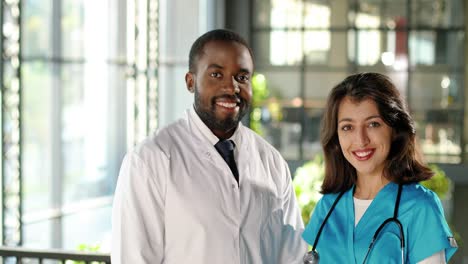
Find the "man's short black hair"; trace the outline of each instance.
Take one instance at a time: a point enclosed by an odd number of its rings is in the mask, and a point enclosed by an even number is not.
[[[190,50],[189,57],[189,72],[196,72],[196,61],[201,54],[206,43],[213,41],[217,41],[236,42],[244,46],[248,49],[253,61],[253,54],[251,49],[246,40],[241,36],[237,33],[227,29],[216,29],[207,32],[195,40]]]

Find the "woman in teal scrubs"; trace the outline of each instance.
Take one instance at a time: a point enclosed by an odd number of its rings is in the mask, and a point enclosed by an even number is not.
[[[414,123],[398,91],[388,77],[377,73],[362,73],[350,76],[334,87],[328,98],[322,122],[321,141],[325,157],[325,177],[321,191],[324,195],[318,203],[302,236],[318,254],[320,263],[446,263],[456,251],[457,245],[445,219],[441,203],[436,194],[417,183],[429,179],[433,174],[429,168],[417,159]]]

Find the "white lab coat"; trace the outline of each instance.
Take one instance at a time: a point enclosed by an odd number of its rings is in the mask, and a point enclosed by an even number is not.
[[[307,247],[301,236],[303,228],[300,211],[296,201],[289,170],[285,161],[273,147],[252,131],[240,124],[232,138],[236,145],[237,164],[239,172],[239,187],[228,166],[213,146],[216,138],[195,113],[193,108],[186,117],[163,129],[154,136],[149,138],[132,151],[127,154],[122,164],[114,199],[112,219],[112,249],[111,256],[113,264],[165,263],[170,264],[188,263],[193,264],[240,264],[276,264],[302,263],[302,257],[306,251]]]

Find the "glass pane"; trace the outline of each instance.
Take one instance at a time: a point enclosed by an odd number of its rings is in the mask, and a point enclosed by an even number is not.
[[[273,31],[275,32],[257,33],[254,35],[253,48],[255,52],[256,62],[257,66],[261,68],[261,65],[299,65],[302,60],[302,43],[300,31]]]
[[[111,213],[111,206],[107,206],[105,207],[82,211],[77,214],[68,215],[63,218],[63,239],[64,243],[63,248],[69,250],[77,250],[80,245],[90,246],[99,246],[99,252],[110,252],[110,241],[111,221],[110,217]],[[84,233],[83,230],[87,230]]]
[[[303,53],[305,53],[309,62],[313,64],[324,64],[328,59],[328,54],[331,38],[328,29],[330,26],[330,8],[321,1],[284,1],[275,0],[271,2],[270,13],[266,15],[268,9],[264,5],[268,6],[267,2],[256,2],[264,13],[259,19],[269,16],[270,22],[266,26],[272,32],[259,32],[255,34],[255,45],[254,50],[262,53],[257,55],[261,62],[276,65],[297,65],[303,62]]]
[[[437,1],[429,0],[411,0],[411,25],[414,26],[445,27],[462,26],[464,25],[464,20],[465,0],[441,0]]]
[[[442,110],[453,109],[462,109],[464,101],[463,96],[463,76],[460,74],[450,74],[442,70],[435,72],[428,72],[424,73],[420,72],[416,72],[412,75],[410,84],[411,90],[410,96],[411,100],[410,104],[412,109],[417,110],[425,110],[438,109]]]
[[[419,72],[413,74],[411,80],[411,99],[410,106],[417,124],[418,134],[421,140],[422,150],[428,162],[456,163],[460,162],[462,130],[463,114],[463,74],[443,74],[439,71],[423,73]]]
[[[32,222],[31,223],[25,222],[23,225],[23,246],[27,248],[40,249],[47,249],[53,247],[52,242],[52,224],[53,220],[44,220],[46,221]]]
[[[357,30],[357,31],[348,31],[348,56],[350,61],[363,66],[370,66],[379,65],[387,67],[391,71],[399,71],[406,70],[408,66],[407,49],[407,32],[398,30],[380,31],[382,30]]]
[[[332,88],[342,81],[345,77],[349,75],[347,72],[307,72],[306,76],[305,87],[305,95],[306,99],[305,106],[307,108],[321,108],[325,107],[325,102],[328,95]]]
[[[23,199],[24,213],[27,214],[42,209],[48,209],[51,205],[51,196],[52,154],[52,149],[53,133],[51,133],[52,127],[52,106],[53,104],[51,86],[52,78],[51,65],[46,63],[38,62],[31,63],[25,62],[22,65],[22,79],[23,83],[22,92],[23,99],[22,108],[22,138],[23,150],[22,155],[23,191]]]
[[[380,27],[392,29],[399,28],[404,28],[407,24],[407,3],[406,5],[407,0],[350,0],[351,5],[349,19],[350,19],[350,23],[358,28],[378,28]]]
[[[361,30],[359,31],[350,31],[349,36],[349,41],[350,45],[348,46],[350,58],[351,62],[352,61],[359,65],[374,65],[380,61],[381,47],[380,38],[381,34],[378,30],[368,31]]]
[[[324,64],[328,62],[329,58],[329,52],[331,48],[332,39],[331,38],[331,34],[329,30],[323,30],[319,31],[308,31],[304,32],[304,51],[306,58],[306,64]],[[341,47],[343,47],[345,42],[341,42]],[[333,35],[338,38],[338,34]],[[333,45],[338,49],[337,45]]]
[[[51,37],[50,27],[52,14],[51,1],[47,1],[25,0],[22,5],[22,26],[21,45],[23,56],[26,58],[34,56],[48,57],[51,56],[51,45],[50,41]]]
[[[95,36],[87,36],[85,21],[85,10],[88,12],[85,8],[83,0],[67,0],[62,2],[62,12],[63,12],[61,20],[62,24],[62,42],[63,56],[67,58],[82,58],[84,53],[84,40],[90,38],[97,37]],[[104,22],[94,23],[93,27],[99,28]],[[95,38],[94,42],[96,45],[100,45],[100,40]],[[107,1],[99,1],[95,3],[104,3]],[[90,18],[90,16],[86,16],[86,18]],[[104,11],[102,15],[106,14]],[[98,8],[101,5],[97,5]],[[101,37],[105,37],[105,35]]]
[[[348,33],[324,30],[322,31],[309,31],[305,32],[305,40],[304,44],[305,54],[305,60],[308,65],[321,65],[317,67],[320,67],[327,65],[331,67],[338,67],[342,68],[348,66],[347,51],[347,34]]]
[[[304,32],[298,31],[286,31],[276,30],[269,33],[263,32],[254,34],[254,47],[257,66],[262,65],[274,65],[278,66],[285,65],[301,65],[303,58],[303,54],[305,54],[306,63],[310,65],[317,64],[319,65],[328,64],[336,66],[346,66],[346,45],[342,45],[346,40],[346,34],[339,32],[332,33],[328,30],[308,30]]]
[[[267,29],[270,25],[271,8],[271,4],[272,4],[270,0],[256,0],[254,1],[253,2],[253,12],[254,16],[252,18],[254,27],[260,28],[263,27],[267,27]]]
[[[303,1],[293,0],[271,0],[270,21],[270,26],[274,28],[298,28],[303,25],[304,5]]]
[[[260,69],[259,72],[264,75],[268,92],[268,96],[260,105],[256,111],[254,120],[258,120],[261,124],[260,134],[278,149],[286,159],[298,159],[299,151],[299,144],[301,132],[301,112],[302,100],[300,97],[300,76],[299,72],[283,71],[269,71]]]
[[[107,151],[109,119],[108,114],[109,106],[107,65],[103,62],[96,62],[83,65],[63,65],[63,127],[62,135],[63,145],[64,183],[64,194],[65,202],[74,202],[80,199],[99,196],[110,192],[106,170],[108,168]]]
[[[109,49],[109,25],[108,23],[110,10],[107,1],[101,1],[67,0],[62,3],[63,12],[62,19],[62,42],[63,56],[67,58],[81,59],[84,57],[88,60],[95,60],[104,59]]]
[[[464,64],[464,48],[465,34],[461,31],[431,31],[427,30],[425,31],[411,31],[409,43],[410,51],[410,61],[411,65],[426,65],[445,64],[454,67],[462,67]]]
[[[463,112],[455,109],[448,109],[441,111],[439,108],[426,111],[416,111],[413,113],[417,126],[417,133],[421,146],[424,157],[427,162],[440,163],[460,163],[462,147],[461,146],[462,130]]]
[[[304,141],[303,143],[304,159],[312,159],[316,154],[321,152],[320,139],[319,133],[320,129],[320,123],[325,105],[326,100],[331,89],[344,79],[349,74],[346,72],[307,72],[305,84],[305,99],[304,104],[306,115],[306,120],[304,130]]]

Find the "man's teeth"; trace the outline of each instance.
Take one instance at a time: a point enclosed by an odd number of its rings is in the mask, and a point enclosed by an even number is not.
[[[237,104],[235,103],[221,102],[217,102],[218,105],[228,108],[233,108],[237,106]]]
[[[371,151],[368,151],[364,152],[355,152],[356,155],[360,157],[364,157],[367,156],[373,152]]]

